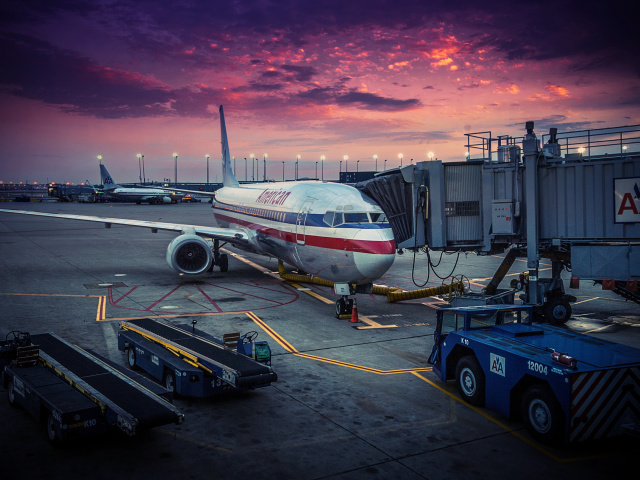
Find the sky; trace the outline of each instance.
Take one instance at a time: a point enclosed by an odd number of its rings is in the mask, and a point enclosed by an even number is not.
[[[355,0],[226,0],[158,2],[154,0],[4,0],[0,6],[0,182],[99,182],[98,154],[116,182],[135,182],[141,178],[137,154],[143,154],[146,179],[174,181],[174,153],[178,153],[178,182],[206,182],[206,155],[210,155],[209,181],[221,181],[219,105],[223,105],[231,152],[238,180],[252,179],[251,152],[257,157],[262,179],[265,152],[268,179],[293,179],[295,156],[299,155],[299,176],[337,179],[339,170],[376,170],[388,169],[403,164],[427,160],[430,152],[441,161],[459,161],[465,158],[467,132],[490,132],[494,135],[523,136],[525,121],[534,120],[539,136],[555,126],[560,132],[640,124],[640,44],[628,2],[562,1],[513,2],[509,1]]]

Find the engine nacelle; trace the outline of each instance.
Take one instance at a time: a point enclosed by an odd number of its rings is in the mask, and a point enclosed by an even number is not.
[[[187,274],[199,274],[207,271],[211,267],[213,260],[213,254],[210,245],[202,238],[196,235],[190,234],[182,234],[174,239],[168,246],[166,256],[167,262],[171,268],[179,272]]]

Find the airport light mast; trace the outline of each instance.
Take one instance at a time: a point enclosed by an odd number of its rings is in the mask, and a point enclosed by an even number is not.
[[[175,161],[174,166],[174,174],[175,184],[175,188],[177,188],[177,166],[178,154],[174,152],[173,155]]]

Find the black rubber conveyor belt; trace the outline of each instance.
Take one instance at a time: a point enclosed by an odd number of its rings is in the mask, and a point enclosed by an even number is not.
[[[127,323],[138,326],[161,337],[186,348],[203,356],[209,358],[238,372],[241,377],[248,377],[262,375],[271,373],[269,367],[257,362],[250,358],[236,352],[230,350],[226,350],[221,346],[217,346],[206,340],[195,336],[179,328],[164,324],[158,322],[148,318],[131,320]]]
[[[160,401],[154,399],[128,383],[68,344],[49,334],[31,335],[31,342],[74,374],[138,420],[138,428],[150,428],[175,422],[175,413]]]

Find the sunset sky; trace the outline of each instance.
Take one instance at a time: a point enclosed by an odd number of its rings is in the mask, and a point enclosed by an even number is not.
[[[349,170],[375,170],[373,155],[378,155],[378,169],[396,167],[401,152],[405,163],[426,160],[430,150],[440,160],[463,160],[467,132],[491,131],[493,135],[523,135],[525,120],[535,120],[537,134],[547,133],[552,125],[563,131],[640,124],[640,59],[636,20],[623,1],[493,2],[406,0],[227,0],[158,2],[154,0],[4,0],[0,7],[0,178],[3,182],[88,181],[99,184],[98,153],[117,183],[139,180],[137,153],[144,154],[147,179],[174,178],[174,152],[178,153],[178,181],[206,181],[205,155],[210,154],[210,181],[221,180],[218,106],[224,104],[231,154],[237,158],[237,179],[245,180],[245,157],[267,153],[267,177],[282,181],[283,160],[287,179],[293,178],[295,157],[300,154],[300,176],[314,177],[316,164],[324,154],[324,179],[338,179],[339,161],[347,154]]]

